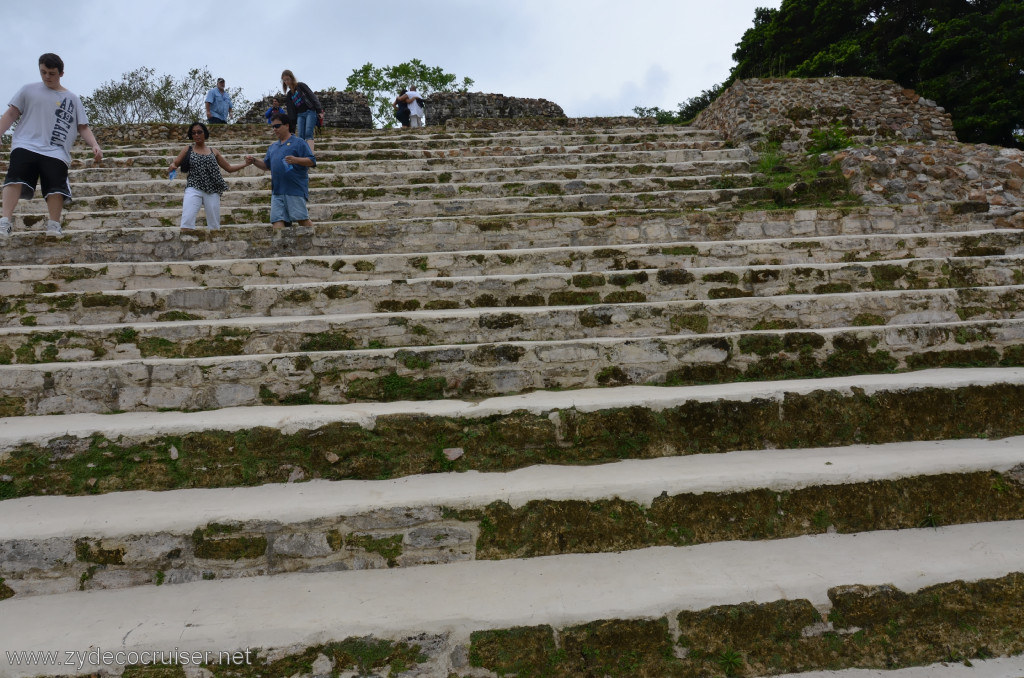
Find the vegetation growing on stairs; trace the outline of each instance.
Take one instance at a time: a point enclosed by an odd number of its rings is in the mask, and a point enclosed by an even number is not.
[[[677,633],[670,630],[667,617],[654,620],[605,620],[553,630],[549,625],[474,632],[470,637],[470,664],[502,675],[572,677],[584,675],[700,678],[726,676],[757,676],[814,670],[838,670],[846,668],[892,669],[943,662],[970,664],[970,660],[1012,655],[1024,652],[1024,573],[1016,573],[997,579],[939,584],[909,594],[890,586],[840,586],[827,591],[833,607],[826,620],[807,599],[719,606],[676,614]]]
[[[656,498],[650,507],[620,499],[596,500],[535,500],[515,509],[505,502],[495,502],[485,507],[446,512],[447,518],[480,523],[476,557],[480,559],[522,558],[569,553],[611,552],[660,545],[683,546],[720,541],[777,539],[829,532],[850,533],[993,521],[1024,519],[1024,485],[994,472],[974,472],[810,487],[780,492],[765,489],[724,493],[683,494]]]
[[[231,432],[205,431],[132,440],[57,438],[42,446],[26,443],[0,460],[0,499],[45,494],[86,494],[124,490],[243,486],[285,481],[297,467],[309,478],[344,479],[378,479],[449,470],[508,470],[540,463],[593,464],[621,459],[718,452],[741,449],[799,448],[916,440],[1024,435],[1024,387],[1006,384],[949,389],[933,388],[867,393],[824,390],[808,394],[787,393],[781,400],[759,398],[748,401],[689,402],[658,412],[640,406],[588,412],[562,410],[556,418],[522,411],[476,419],[398,415],[379,417],[372,431],[353,424],[334,424],[288,434],[262,427]],[[463,457],[446,464],[439,450],[457,447],[465,449]],[[329,453],[339,458],[334,463],[327,460]]]

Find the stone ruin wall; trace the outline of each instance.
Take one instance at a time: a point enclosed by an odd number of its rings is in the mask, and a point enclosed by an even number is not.
[[[510,97],[499,94],[471,93],[435,93],[428,96],[427,125],[486,131],[506,129],[542,129],[554,127],[584,127],[624,124],[635,126],[654,125],[653,121],[641,120],[632,117],[567,119],[561,106],[547,100]],[[323,91],[315,93],[325,108],[325,126],[340,129],[373,129],[372,114],[366,97],[358,92]],[[152,140],[189,141],[186,134],[188,125],[181,123],[143,123],[98,127],[93,127],[99,143]],[[211,138],[234,140],[252,138],[252,131],[248,125],[266,125],[264,115],[275,95],[281,102],[284,94],[269,95],[257,102],[241,118],[229,125],[218,125],[211,128]]]
[[[480,121],[491,120],[527,119],[538,120],[543,124],[553,119],[566,119],[561,107],[547,100],[510,97],[499,94],[471,93],[433,93],[427,96],[426,113],[427,125],[440,126],[451,120],[471,119]],[[327,126],[348,129],[373,129],[372,116],[366,97],[356,92],[315,92],[325,108],[325,121]],[[237,122],[255,124],[264,122],[263,113],[270,107],[273,96],[268,96],[256,104]],[[484,122],[477,126],[467,125],[475,129],[505,129],[507,125]],[[284,95],[276,95],[280,101]]]
[[[1013,214],[1011,221],[1015,227],[1024,227],[1024,197],[1024,151],[981,144],[963,144],[944,141],[927,141],[908,144],[895,144],[851,147],[829,155],[829,162],[838,164],[850,187],[866,204],[881,205],[939,202],[966,203],[962,208],[983,211],[1001,209]]]
[[[128,141],[142,141],[165,140],[172,142],[179,142],[184,146],[190,143],[186,133],[192,123],[136,123],[132,124],[91,127],[101,146],[111,143],[122,143]],[[228,125],[207,125],[211,132],[210,144],[214,146],[217,141],[228,140],[240,140],[251,141],[254,137],[258,138],[258,131],[249,125],[241,125],[236,123]],[[81,163],[80,159],[75,159],[72,164]],[[268,144],[271,137],[267,136]],[[205,123],[205,118],[199,121]]]
[[[510,130],[522,131],[531,130],[572,129],[587,130],[595,128],[620,127],[656,128],[658,122],[653,118],[639,118],[632,116],[613,116],[609,117],[559,118],[524,117],[518,118],[450,118],[443,124],[447,130],[493,131]]]
[[[452,93],[431,93],[426,99],[426,117],[428,126],[440,126],[453,119],[510,119],[527,118],[562,119],[566,117],[562,108],[556,104],[544,99],[536,99],[509,97],[499,94],[458,92]]]
[[[736,82],[695,118],[693,125],[698,128],[716,130],[735,142],[763,137],[784,142],[783,151],[802,150],[811,132],[839,123],[862,141],[881,139],[957,141],[951,118],[944,109],[893,82],[859,77],[840,78],[782,79],[749,79]]]
[[[371,110],[366,97],[360,93],[352,91],[319,91],[314,92],[324,108],[326,126],[344,129],[373,129]],[[275,96],[282,103],[285,99],[284,93],[268,96],[254,104],[246,114],[237,123],[258,124],[266,124],[264,114],[271,105],[271,101]]]
[[[780,141],[783,154],[803,154],[807,149],[811,132],[840,123],[855,143],[851,147],[819,156],[822,164],[838,164],[852,191],[868,205],[905,205],[915,203],[957,203],[961,209],[983,211],[1004,210],[1018,228],[1024,224],[1024,152],[979,144],[958,143],[950,115],[942,108],[891,81],[862,78],[834,78],[788,79],[753,79],[736,82],[692,122],[695,127],[715,130],[737,143],[748,143],[761,139]]]

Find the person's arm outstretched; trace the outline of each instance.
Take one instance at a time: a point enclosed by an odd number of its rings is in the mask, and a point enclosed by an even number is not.
[[[220,152],[215,149],[213,151],[219,166],[226,171],[232,173],[239,171],[244,168],[253,163],[248,159],[252,156],[246,156],[244,163],[236,165],[230,164],[223,156]]]
[[[269,169],[263,159],[255,157],[251,155],[246,156],[246,161],[252,164],[262,170],[267,170]]]

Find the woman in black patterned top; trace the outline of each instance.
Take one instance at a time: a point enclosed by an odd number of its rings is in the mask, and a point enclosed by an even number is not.
[[[188,137],[193,141],[193,145],[183,149],[168,167],[172,172],[178,169],[189,155],[189,169],[180,228],[184,231],[195,230],[195,220],[201,206],[205,209],[207,227],[210,231],[218,229],[220,224],[220,196],[228,188],[220,172],[221,168],[228,172],[236,172],[251,164],[248,160],[241,164],[235,165],[229,164],[220,152],[206,145],[206,141],[209,137],[209,131],[206,125],[200,122],[195,122],[188,128]]]

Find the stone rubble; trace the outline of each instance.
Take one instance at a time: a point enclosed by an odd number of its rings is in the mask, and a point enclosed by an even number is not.
[[[853,192],[860,194],[868,205],[969,202],[994,207],[1024,207],[1024,151],[981,144],[963,144],[946,141],[929,141],[906,144],[849,148],[822,159],[839,165]],[[976,211],[985,211],[985,207],[979,206]]]
[[[935,139],[956,140],[950,115],[934,103],[893,82],[853,77],[821,78],[749,79],[736,82],[695,118],[693,126],[703,129],[715,129],[736,142],[763,137],[806,141],[812,131],[840,123],[860,137],[881,139],[896,138],[906,140]]]

